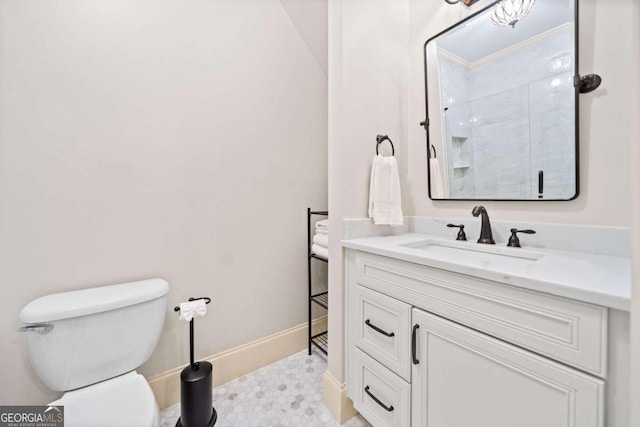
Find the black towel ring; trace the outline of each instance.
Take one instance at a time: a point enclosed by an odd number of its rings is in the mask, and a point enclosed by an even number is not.
[[[379,155],[379,145],[386,140],[390,143],[392,150],[392,156],[394,156],[395,152],[393,143],[390,138],[386,135],[377,135],[376,139],[377,143],[376,148],[376,155]]]

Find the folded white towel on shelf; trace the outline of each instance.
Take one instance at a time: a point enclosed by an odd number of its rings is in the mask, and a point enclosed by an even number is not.
[[[317,234],[329,235],[328,234],[328,229],[316,229],[315,232]]]
[[[316,244],[313,244],[311,249],[312,253],[320,257],[328,260],[329,256],[329,252],[328,248],[323,247]]]
[[[320,234],[316,233],[313,238],[313,243],[319,246],[321,246],[325,248],[328,248],[328,235],[326,234]]]
[[[180,310],[179,319],[189,321],[196,317],[202,317],[206,314],[207,310],[206,303],[205,299],[197,299],[197,300],[186,302],[180,303]]]
[[[370,184],[369,209],[369,217],[373,219],[375,225],[403,225],[403,215],[401,207],[401,197],[399,177],[397,161],[394,156],[384,157],[378,154],[374,159],[372,166]]]
[[[328,218],[323,220],[317,221],[315,225],[316,230],[323,229],[328,230],[329,224]]]

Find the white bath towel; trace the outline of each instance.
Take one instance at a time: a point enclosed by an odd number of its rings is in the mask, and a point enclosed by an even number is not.
[[[320,257],[328,260],[329,256],[329,252],[328,248],[323,247],[316,244],[313,244],[311,249],[312,253]]]
[[[319,246],[321,246],[325,248],[328,248],[328,235],[326,234],[322,234],[316,233],[313,238],[313,243]]]
[[[369,217],[373,219],[375,225],[403,225],[403,215],[401,207],[401,197],[399,177],[397,161],[394,156],[384,157],[378,154],[374,159],[371,172],[369,204]]]
[[[180,303],[180,310],[179,319],[189,321],[196,317],[202,317],[207,313],[206,301],[203,299],[197,299],[197,300],[186,302]]]
[[[431,158],[429,162],[430,170],[431,196],[436,199],[445,197],[444,190],[441,172],[440,169],[439,162],[437,158]]]
[[[328,235],[328,229],[327,229],[320,228],[315,230],[315,233],[318,234]]]
[[[325,229],[323,230],[328,230],[329,226],[329,222],[328,219],[324,219],[324,220],[317,221],[315,225],[316,230]]]

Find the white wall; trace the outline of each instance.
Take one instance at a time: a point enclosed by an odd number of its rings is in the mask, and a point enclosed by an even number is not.
[[[407,124],[408,26],[408,2],[404,0],[336,0],[330,2],[329,15],[330,26],[329,61],[329,201],[331,238],[329,276],[330,309],[329,314],[329,371],[339,381],[344,381],[343,351],[344,339],[342,331],[344,307],[344,291],[342,279],[341,219],[367,216],[369,173],[376,146],[376,134],[388,134],[394,143],[402,175],[406,178],[407,150],[400,147],[406,146]],[[381,153],[387,154],[391,151],[385,142],[380,148]]]
[[[384,0],[368,1],[346,1],[330,15],[330,38],[337,38],[329,47],[330,78],[329,125],[329,202],[332,215],[332,237],[340,234],[341,218],[366,217],[369,169],[376,133],[388,133],[394,141],[401,172],[404,212],[409,215],[444,217],[469,216],[474,202],[434,202],[428,199],[425,134],[418,123],[425,119],[422,45],[427,39],[488,4],[490,0],[482,0],[470,9],[460,5],[451,6],[440,0]],[[634,22],[631,12],[633,0],[580,0],[580,73],[596,72],[603,77],[603,84],[597,92],[580,97],[580,137],[581,194],[577,200],[569,202],[485,202],[492,218],[505,220],[561,222],[583,224],[629,226],[631,221],[630,204],[630,180],[631,104],[637,97],[629,90],[629,84],[638,74],[624,41],[631,40]],[[336,238],[332,238],[332,262],[328,285],[335,299],[343,293],[341,254]],[[330,315],[330,345],[343,343],[342,320]],[[329,369],[336,378],[343,380],[343,353],[330,354]],[[338,32],[331,21],[341,19]]]
[[[162,277],[170,281],[169,308],[190,296],[211,296],[210,314],[196,324],[197,357],[210,355],[306,321],[306,207],[322,208],[327,206],[327,82],[320,47],[311,48],[306,40],[322,40],[322,36],[300,35],[293,22],[306,16],[293,16],[276,0],[208,1],[203,0],[5,1],[0,1],[0,283],[3,291],[0,301],[0,404],[41,404],[57,396],[40,383],[29,366],[22,338],[17,332],[19,310],[33,298],[49,293],[151,277]],[[170,311],[158,349],[142,372],[150,375],[188,362],[188,327]]]

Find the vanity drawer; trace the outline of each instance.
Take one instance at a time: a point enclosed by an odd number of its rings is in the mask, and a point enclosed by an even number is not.
[[[447,271],[357,251],[350,251],[349,280],[411,304],[417,307],[496,337],[601,377],[606,377],[607,331],[607,309],[592,305],[522,289],[512,285],[507,285]]]
[[[350,289],[349,329],[351,333],[350,342],[406,380],[410,381],[410,337],[411,305],[359,285],[354,285]]]
[[[399,377],[357,348],[352,347],[351,356],[352,367],[348,393],[353,402],[356,409],[375,427],[387,426],[392,427],[408,427],[410,423],[410,416],[411,388],[410,384]]]

